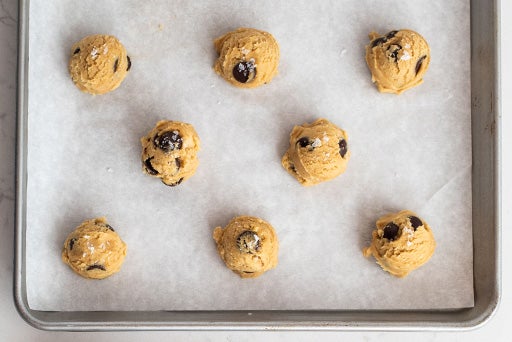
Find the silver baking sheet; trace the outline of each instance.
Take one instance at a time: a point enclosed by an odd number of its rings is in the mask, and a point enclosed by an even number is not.
[[[496,218],[495,187],[483,191],[482,179],[496,174],[483,163],[486,148],[492,148],[499,125],[494,116],[497,106],[477,119],[475,115],[488,95],[474,83],[475,75],[482,73],[473,57],[475,37],[470,36],[474,10],[483,3],[459,0],[448,3],[436,1],[429,4],[429,21],[424,20],[424,6],[402,1],[365,4],[351,1],[322,3],[296,2],[243,3],[226,1],[186,3],[157,1],[142,5],[134,1],[124,2],[122,9],[115,1],[70,3],[63,1],[22,3],[20,10],[21,28],[18,176],[19,182],[17,262],[24,271],[17,276],[16,297],[21,313],[36,326],[51,329],[65,326],[77,329],[119,327],[130,329],[147,328],[284,327],[385,327],[379,310],[409,310],[415,318],[402,321],[403,327],[419,326],[425,313],[434,311],[440,326],[465,320],[467,327],[493,311],[493,291],[483,305],[474,293],[497,284],[481,282],[476,275],[493,269],[493,255],[488,249],[499,234]],[[292,126],[324,116],[348,131],[352,156],[346,173],[333,181],[310,188],[303,188],[279,166]],[[373,260],[363,258],[361,251],[369,242],[375,220],[384,213],[406,208],[415,211],[432,225],[438,244],[433,260],[404,279],[395,279],[379,269]],[[423,34],[432,48],[432,61],[424,84],[399,96],[378,93],[372,83],[363,57],[369,31],[385,32],[397,28],[411,28]],[[257,27],[273,33],[281,47],[280,73],[269,85],[253,90],[239,90],[228,85],[211,70],[215,57],[212,39],[239,26]],[[244,281],[226,269],[217,255],[211,235],[213,228],[240,214],[260,216],[275,225],[281,247],[278,267],[257,279]],[[168,188],[141,173],[139,140],[160,118],[192,122],[201,138],[200,166],[195,176],[178,187]],[[83,219],[105,215],[128,244],[128,255],[121,272],[105,281],[88,281],[75,275],[60,260],[60,249],[67,234]],[[79,93],[68,77],[67,64],[72,43],[93,32],[114,34],[125,44],[134,66],[120,89],[101,97]],[[483,222],[495,231],[480,243]],[[487,127],[492,136],[481,139],[478,127]],[[491,210],[486,213],[479,209],[484,198]],[[486,253],[486,267],[475,257]],[[74,317],[75,324],[69,325],[64,317]],[[41,313],[56,312],[53,320]],[[449,311],[451,321],[439,319]],[[366,318],[358,317],[358,311],[369,313]],[[240,319],[239,310],[249,310]],[[492,29],[483,32],[495,37]]]

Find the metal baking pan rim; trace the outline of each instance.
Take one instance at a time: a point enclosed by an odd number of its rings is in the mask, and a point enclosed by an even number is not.
[[[471,0],[471,40],[473,161],[473,179],[476,173],[482,172],[486,178],[477,183],[473,180],[473,206],[480,213],[473,212],[474,224],[484,221],[484,225],[491,227],[491,237],[482,242],[477,234],[489,237],[489,231],[482,232],[473,230],[474,240],[474,258],[475,304],[473,308],[449,310],[335,310],[283,311],[279,310],[245,311],[123,311],[57,312],[31,310],[27,302],[25,275],[25,245],[27,133],[27,112],[29,0],[23,0],[19,2],[18,38],[17,138],[16,157],[16,199],[13,294],[16,307],[21,317],[29,324],[39,329],[48,330],[82,331],[149,330],[298,330],[381,331],[463,331],[479,328],[491,319],[496,312],[501,298],[501,151],[500,147],[501,127],[499,40],[500,27],[499,12],[500,0]],[[482,261],[481,254],[487,255],[489,264]],[[480,149],[483,143],[488,149]],[[483,205],[488,208],[479,209]]]
[[[235,331],[260,330],[293,331],[319,330],[332,331],[466,331],[478,328],[487,322],[495,312],[495,308],[489,308],[488,315],[481,315],[465,321],[459,321],[456,326],[451,320],[454,315],[469,313],[472,309],[417,311],[400,311],[397,318],[397,311],[392,310],[384,311],[305,311],[198,311],[176,312],[163,311],[139,312],[115,312],[111,311],[91,312],[49,312],[29,310],[18,307],[23,318],[31,325],[41,330],[88,331],[146,331],[169,330],[181,331],[190,330],[198,331],[203,330]],[[424,316],[425,320],[399,320],[407,317]],[[180,320],[164,320],[166,314],[180,317]],[[365,316],[374,316],[381,319],[365,320],[358,319]],[[238,316],[238,321],[225,319],[226,316]],[[355,315],[356,319],[344,319],[344,315]],[[440,320],[431,320],[430,314],[438,316]],[[91,314],[95,315],[94,319],[83,319]],[[51,322],[48,316],[55,316]],[[291,313],[292,317],[282,318]],[[336,318],[337,314],[341,315],[340,319]],[[114,321],[110,317],[117,317]],[[330,316],[328,320],[323,317]]]

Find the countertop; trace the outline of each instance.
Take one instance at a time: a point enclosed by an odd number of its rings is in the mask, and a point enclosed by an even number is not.
[[[502,298],[497,312],[485,325],[477,329],[465,332],[279,332],[272,331],[254,332],[232,331],[198,332],[96,332],[81,333],[40,331],[27,324],[18,314],[14,305],[12,290],[13,286],[13,254],[15,191],[15,152],[17,36],[17,2],[13,0],[0,0],[0,161],[0,255],[0,341],[67,341],[71,338],[76,341],[110,341],[114,340],[133,341],[143,340],[148,341],[175,340],[198,341],[263,340],[272,341],[286,341],[292,339],[296,341],[307,341],[312,340],[335,341],[346,339],[353,341],[394,341],[398,339],[413,339],[418,342],[425,341],[480,341],[484,340],[503,341],[510,341],[507,324],[512,316],[512,294],[509,290],[512,285],[512,270],[508,261],[512,256],[512,211],[508,210],[512,203],[511,178],[512,170],[512,137],[505,132],[512,123],[512,97],[507,95],[512,93],[512,81],[506,77],[502,77],[502,261]],[[501,61],[501,75],[511,75],[512,68],[505,61],[512,61],[512,21],[505,22],[504,18],[510,18],[512,14],[512,2],[504,0],[501,5]]]

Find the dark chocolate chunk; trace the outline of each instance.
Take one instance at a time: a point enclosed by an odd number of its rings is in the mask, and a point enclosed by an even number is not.
[[[386,42],[390,39],[394,37],[398,31],[394,30],[389,32],[384,36],[382,36],[375,39],[371,42],[371,48],[372,48],[378,45],[382,44]]]
[[[260,249],[261,245],[260,238],[256,233],[257,232],[247,230],[247,231],[242,232],[237,238],[237,245],[240,251],[244,253],[247,253],[252,254],[256,252]]]
[[[107,224],[105,224],[106,228],[107,228],[112,231],[115,231],[111,225]]]
[[[69,248],[70,252],[72,250],[74,245],[77,240],[76,238],[72,238],[69,242]]]
[[[130,70],[132,65],[131,60],[129,56],[127,56],[127,64],[128,64],[126,72],[127,71],[128,71]]]
[[[174,150],[178,150],[182,148],[183,140],[181,136],[177,130],[172,131],[166,131],[160,135],[156,135],[154,139],[154,145],[165,152],[170,152]]]
[[[176,169],[177,168],[179,170],[181,166],[181,162],[179,158],[175,158]]]
[[[114,68],[114,72],[117,72],[119,60],[117,58],[114,63],[114,67],[112,68]]]
[[[421,57],[420,57],[418,61],[417,62],[415,69],[415,71],[416,75],[417,75],[421,68],[423,62],[426,58],[427,56],[425,55]]]
[[[379,37],[375,39],[371,42],[371,48],[377,47],[376,46],[386,42],[388,40],[384,37]]]
[[[245,62],[247,61],[243,61],[238,63],[234,66],[232,73],[235,80],[241,83],[246,83],[250,82],[255,78],[256,74],[256,67],[253,61]]]
[[[307,137],[303,137],[301,138],[297,141],[297,145],[298,144],[302,147],[307,147],[309,144],[309,138]]]
[[[341,139],[339,142],[339,148],[340,148],[339,152],[342,158],[345,156],[348,150],[347,141],[345,139]]]
[[[388,40],[394,37],[398,32],[397,30],[393,30],[393,31],[388,32],[385,37],[386,37],[386,40]]]
[[[393,58],[395,62],[398,62],[398,57],[399,51],[403,48],[399,45],[397,44],[393,44],[388,47],[387,52],[388,57]]]
[[[415,231],[418,227],[419,227],[423,225],[422,221],[417,217],[415,216],[409,216],[409,221],[410,219],[411,224]]]
[[[390,222],[385,226],[383,230],[384,232],[383,237],[389,240],[394,240],[396,237],[398,233],[399,229],[398,225],[392,222]]]
[[[75,49],[73,54],[77,54],[82,50],[79,48],[77,48]]]
[[[102,265],[95,264],[93,265],[88,266],[86,270],[89,271],[95,269],[99,269],[105,271],[106,271],[105,267]]]
[[[144,161],[144,165],[146,169],[147,172],[152,175],[157,175],[159,172],[155,169],[154,168],[151,163],[151,159],[155,158],[154,157],[150,157]]]
[[[172,187],[179,185],[183,180],[183,178],[180,178],[177,182],[169,184],[162,181],[165,185]]]
[[[289,166],[292,172],[297,173],[298,173],[296,167],[295,168],[294,164],[290,164]]]

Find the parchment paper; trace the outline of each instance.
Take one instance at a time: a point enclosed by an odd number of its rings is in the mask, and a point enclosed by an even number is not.
[[[344,309],[427,309],[473,307],[471,195],[470,66],[469,1],[236,1],[58,1],[30,1],[29,111],[27,217],[27,288],[30,308],[41,310]],[[348,132],[352,156],[345,174],[332,181],[308,188],[301,187],[279,164],[293,126],[321,117],[327,118]],[[404,279],[396,279],[380,269],[373,259],[364,259],[361,249],[369,244],[376,219],[387,212],[411,208],[432,226],[438,246],[430,262]],[[370,31],[384,32],[407,27],[421,33],[431,45],[432,61],[422,85],[399,96],[377,92],[363,58]],[[272,32],[282,47],[279,74],[270,84],[250,91],[234,88],[214,73],[213,39],[242,25]],[[161,118],[193,123],[201,139],[200,166],[193,178],[172,189],[141,172],[139,139]],[[280,240],[279,266],[256,279],[243,280],[226,268],[216,253],[211,231],[237,215],[255,215],[273,224]],[[80,92],[70,80],[67,69],[71,45],[86,35],[98,33],[115,34],[127,48],[134,66],[119,90],[96,97]],[[65,237],[83,220],[105,215],[126,243],[129,251],[121,272],[103,281],[86,280],[76,275],[59,259]]]

